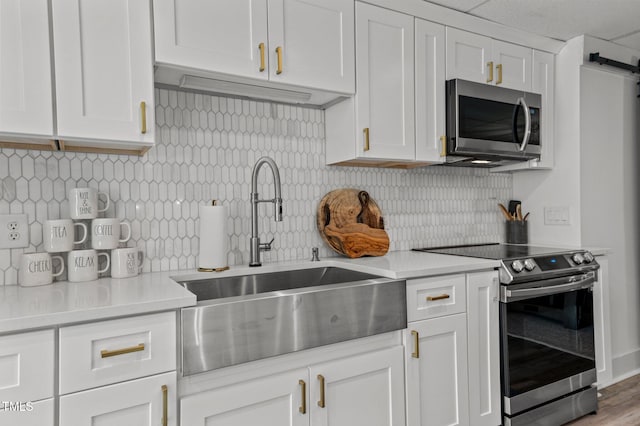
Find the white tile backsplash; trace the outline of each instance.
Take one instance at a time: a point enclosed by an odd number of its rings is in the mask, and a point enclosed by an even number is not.
[[[30,246],[26,249],[0,250],[0,284],[16,284],[21,252],[42,251],[42,224],[44,220],[69,217],[67,195],[70,188],[88,186],[108,192],[113,202],[106,215],[126,219],[131,222],[133,236],[128,246],[143,246],[146,252],[145,271],[195,269],[198,255],[198,206],[214,198],[229,206],[230,265],[248,263],[250,229],[250,184],[253,165],[263,154],[273,157],[280,169],[284,207],[283,222],[275,223],[264,204],[260,206],[260,229],[262,238],[275,237],[274,250],[262,254],[263,262],[310,258],[311,247],[320,247],[320,257],[335,256],[317,233],[315,213],[318,203],[327,192],[344,186],[367,190],[382,209],[392,251],[432,245],[503,241],[502,221],[495,203],[508,201],[512,192],[512,179],[510,174],[492,174],[484,169],[433,167],[406,170],[325,166],[324,112],[316,109],[156,89],[157,144],[145,157],[0,149],[0,213],[27,213],[30,225]],[[271,176],[265,168],[259,177],[259,194],[265,197],[272,195]]]

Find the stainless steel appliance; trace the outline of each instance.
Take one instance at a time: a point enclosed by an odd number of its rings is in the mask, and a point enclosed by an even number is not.
[[[437,253],[501,260],[499,272],[501,286],[500,293],[501,378],[504,425],[559,425],[597,410],[597,400],[592,291],[599,266],[589,251],[504,244],[489,244],[469,246],[417,249]]]
[[[540,158],[541,150],[541,112],[541,95],[462,80],[454,79],[446,82],[447,100],[446,119],[447,135],[447,165],[491,167]]]

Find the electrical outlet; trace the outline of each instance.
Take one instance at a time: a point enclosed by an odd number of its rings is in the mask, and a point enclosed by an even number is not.
[[[15,248],[23,248],[29,246],[29,231],[27,218],[27,214],[6,214],[4,215],[0,215],[0,249]]]

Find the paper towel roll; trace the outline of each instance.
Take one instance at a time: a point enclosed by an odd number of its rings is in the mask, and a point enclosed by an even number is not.
[[[227,206],[200,206],[199,210],[200,224],[200,236],[198,268],[206,269],[217,269],[227,267],[228,247],[227,221],[228,211]]]

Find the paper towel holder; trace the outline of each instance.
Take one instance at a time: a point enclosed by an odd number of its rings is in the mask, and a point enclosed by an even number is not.
[[[199,272],[222,272],[230,269],[229,265],[224,267],[216,268],[206,268],[198,267],[197,270]],[[218,201],[217,199],[213,199],[210,205],[212,206],[216,206],[218,205]]]

